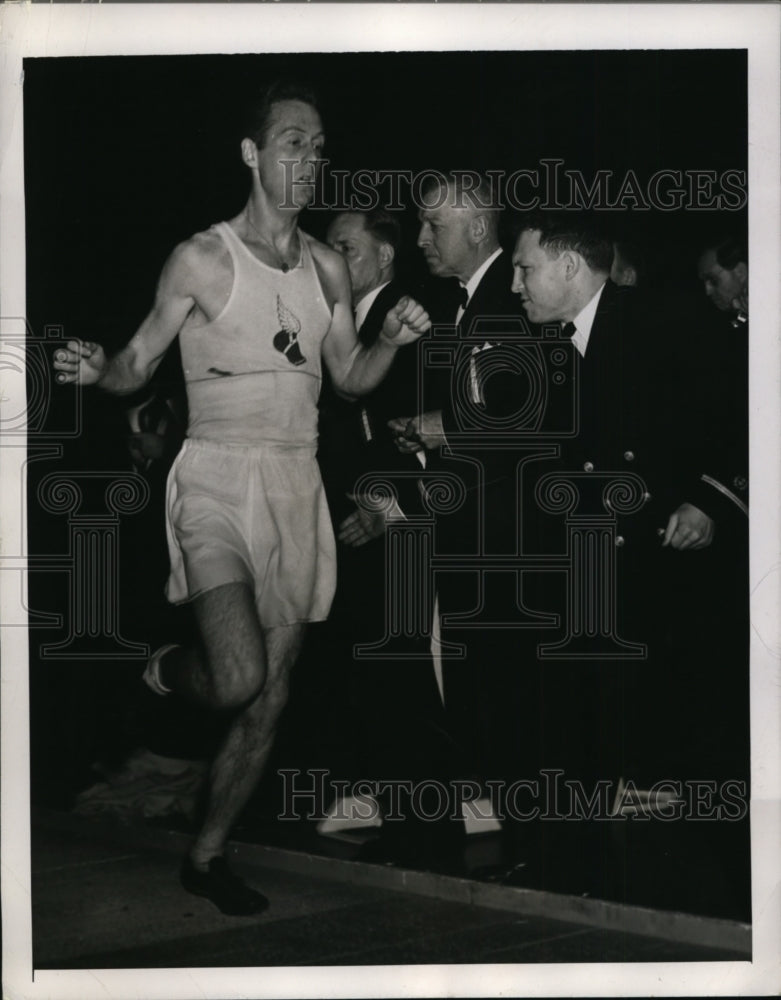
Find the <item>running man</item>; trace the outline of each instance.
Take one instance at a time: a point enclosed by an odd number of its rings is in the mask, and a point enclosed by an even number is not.
[[[234,716],[210,772],[206,816],[180,872],[184,889],[210,899],[224,914],[257,914],[269,903],[230,871],[223,854],[230,831],[261,777],[287,697],[290,672],[299,652],[306,624],[327,617],[335,585],[335,550],[330,519],[315,458],[322,357],[339,392],[355,398],[375,388],[389,369],[397,348],[418,338],[431,324],[421,305],[405,296],[387,313],[380,336],[370,348],[359,345],[354,328],[349,275],[342,257],[298,228],[298,214],[311,201],[325,137],[314,94],[299,85],[275,83],[262,95],[241,144],[241,156],[251,175],[251,193],[241,214],[177,245],[163,268],[153,308],[126,347],[109,359],[99,344],[72,340],[54,353],[58,382],[94,385],[114,394],[133,393],[150,379],[172,341],[179,335],[189,406],[188,437],[170,472],[167,503],[171,571],[166,594],[173,603],[192,601],[198,628],[199,648],[164,647],[151,657],[143,679],[160,694],[173,691]]]

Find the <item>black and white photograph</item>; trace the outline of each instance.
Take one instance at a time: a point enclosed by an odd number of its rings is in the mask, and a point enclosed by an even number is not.
[[[769,5],[288,4],[9,5],[1,13],[0,368],[3,996],[14,997],[540,996],[749,995],[778,992],[780,788],[779,391],[779,8]]]

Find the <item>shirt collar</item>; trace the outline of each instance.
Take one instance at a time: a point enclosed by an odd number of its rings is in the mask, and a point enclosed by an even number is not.
[[[479,267],[470,278],[466,284],[459,281],[459,284],[467,291],[467,303],[472,297],[477,288],[488,269],[502,252],[502,248],[498,247]]]
[[[354,310],[356,331],[359,331],[365,320],[371,307],[382,289],[391,282],[386,281],[368,293],[359,301]]]
[[[596,293],[572,321],[576,329],[572,340],[581,356],[585,356],[598,305],[605,287],[606,281],[600,287]]]

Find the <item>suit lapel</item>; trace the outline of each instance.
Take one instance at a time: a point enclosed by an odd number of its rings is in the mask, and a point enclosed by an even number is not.
[[[372,346],[378,338],[381,331],[386,314],[397,302],[401,295],[397,282],[393,280],[381,290],[372,304],[358,334],[359,342],[368,347]]]
[[[584,360],[589,369],[607,364],[615,359],[618,305],[615,298],[616,287],[609,280],[604,287],[597,309],[592,327]]]
[[[512,279],[511,266],[505,252],[502,252],[487,270],[470,300],[459,324],[461,337],[472,339],[472,327],[476,320],[497,315],[497,307],[499,303],[505,303],[509,306],[513,305],[510,290]],[[480,347],[484,341],[476,336]],[[520,315],[520,302],[518,302],[518,312]]]

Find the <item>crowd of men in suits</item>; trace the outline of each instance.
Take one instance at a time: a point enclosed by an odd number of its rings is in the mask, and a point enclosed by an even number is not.
[[[500,216],[486,185],[465,194],[456,175],[446,175],[425,190],[417,241],[431,276],[443,279],[441,301],[425,304],[455,346],[444,369],[427,367],[420,344],[401,349],[390,375],[375,393],[351,403],[326,389],[321,400],[320,458],[339,542],[339,575],[334,612],[324,628],[330,664],[349,663],[352,730],[363,778],[465,778],[500,791],[493,804],[502,816],[501,789],[556,768],[590,791],[601,781],[630,780],[645,788],[662,779],[747,778],[748,661],[747,640],[747,253],[738,240],[725,238],[703,248],[698,271],[707,296],[732,322],[703,324],[632,287],[644,272],[642,248],[614,242],[595,217],[566,211],[523,218],[508,250],[499,244]],[[411,636],[409,655],[390,661],[354,655],[362,641],[379,638],[386,624],[391,553],[383,535],[388,520],[418,515],[439,474],[456,476],[465,497],[453,510],[434,514],[435,592],[439,647],[463,652],[441,659],[441,695],[434,686],[429,637]],[[329,226],[328,241],[347,260],[360,339],[376,336],[376,318],[399,292],[393,275],[400,235],[391,215],[377,211],[340,213]],[[355,494],[356,483],[371,470],[402,486],[388,513],[371,513]],[[407,843],[389,823],[384,852],[396,859]]]

